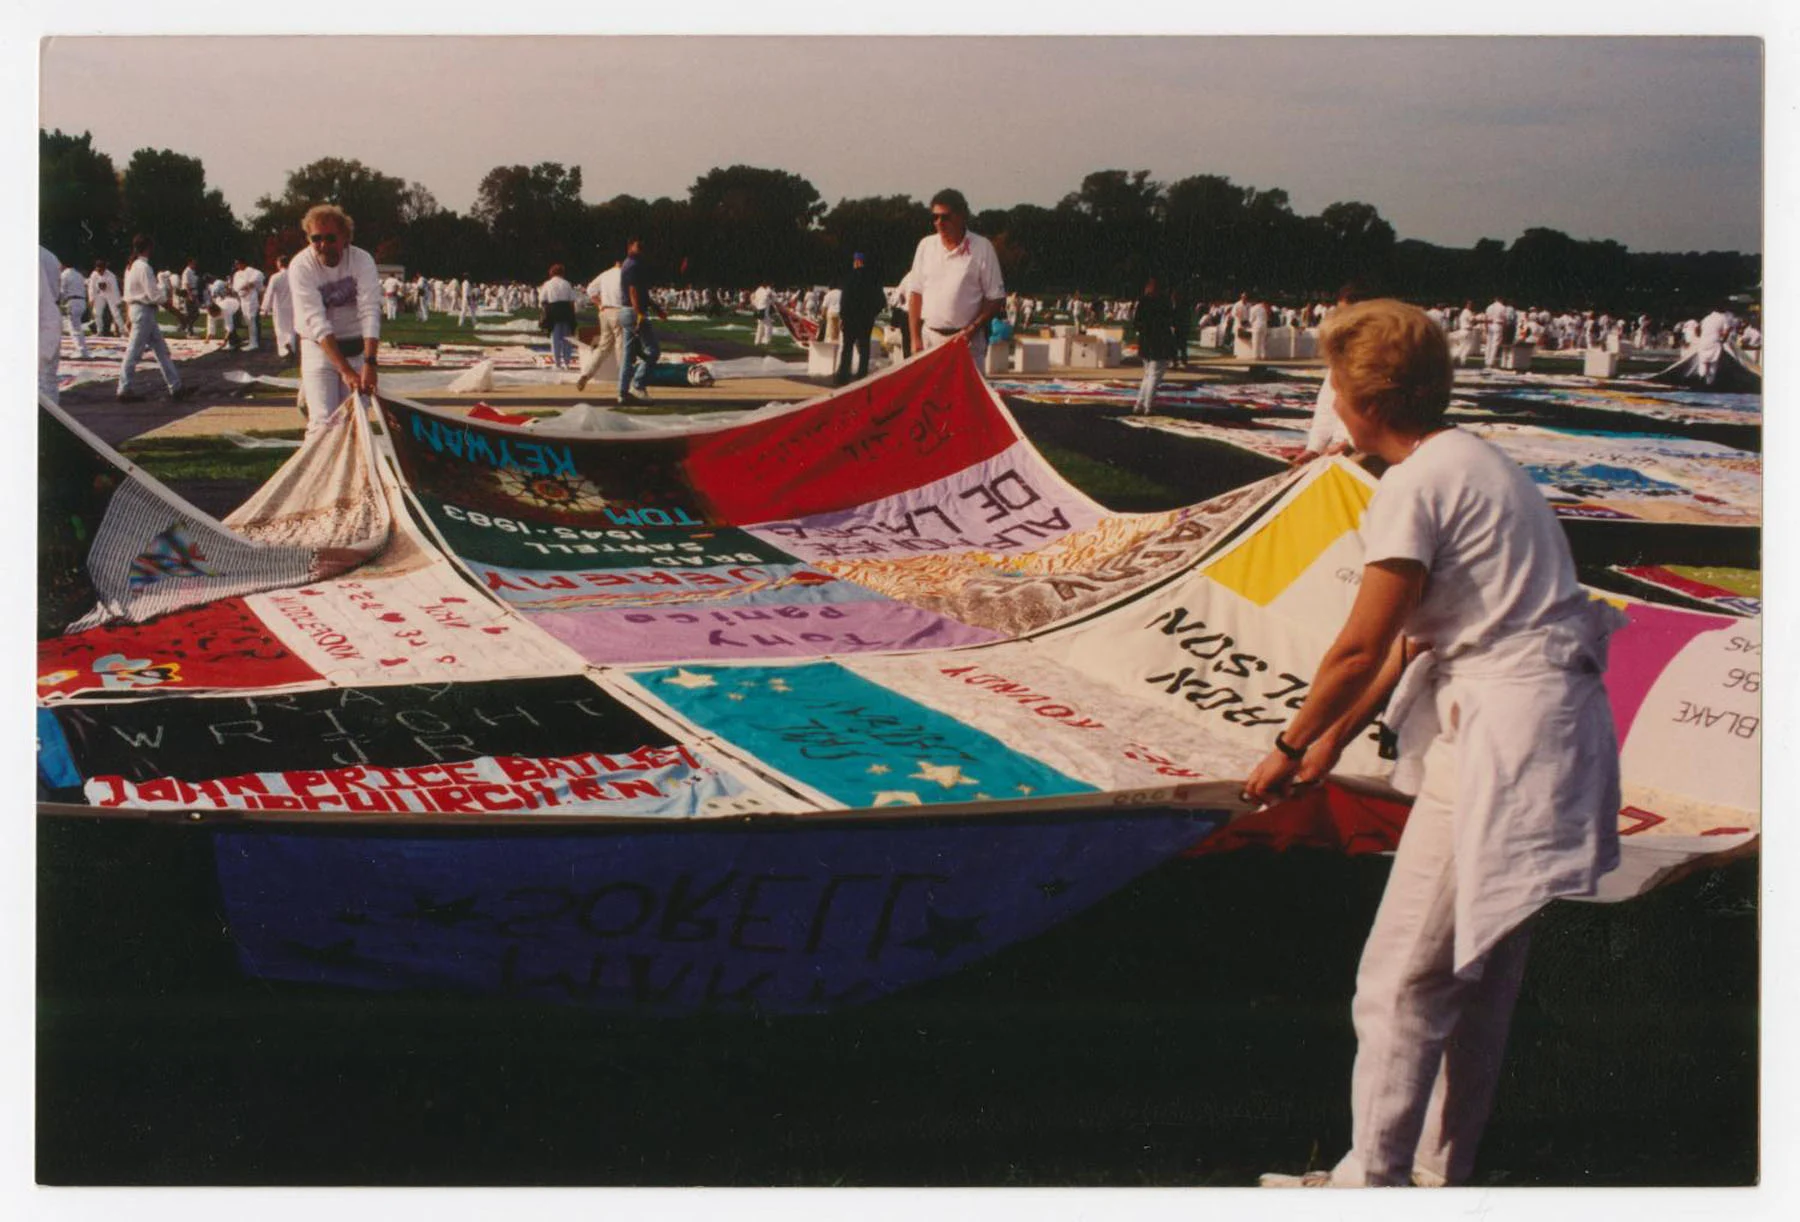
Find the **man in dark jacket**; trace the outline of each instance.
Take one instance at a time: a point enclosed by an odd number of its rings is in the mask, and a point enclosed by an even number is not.
[[[1150,277],[1134,313],[1139,351],[1144,370],[1139,393],[1132,409],[1134,415],[1150,415],[1157,388],[1166,373],[1175,351],[1173,310],[1167,298],[1162,295],[1156,277]]]
[[[877,275],[868,267],[863,252],[855,252],[852,269],[841,287],[840,315],[842,322],[839,357],[834,381],[839,387],[868,374],[872,330],[887,300]],[[857,355],[857,370],[853,378],[851,372],[852,351]]]

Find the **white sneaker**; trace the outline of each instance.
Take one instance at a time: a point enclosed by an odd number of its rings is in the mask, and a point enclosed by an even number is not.
[[[1331,1187],[1332,1177],[1330,1170],[1314,1170],[1299,1174],[1265,1173],[1259,1176],[1259,1186],[1265,1188],[1300,1188]]]

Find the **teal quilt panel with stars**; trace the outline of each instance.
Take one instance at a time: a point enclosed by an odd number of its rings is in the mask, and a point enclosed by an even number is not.
[[[1073,778],[983,732],[831,662],[793,666],[681,667],[639,671],[628,676],[639,686],[706,731],[732,743],[748,755],[852,808],[1031,798],[1096,792],[1093,786]]]

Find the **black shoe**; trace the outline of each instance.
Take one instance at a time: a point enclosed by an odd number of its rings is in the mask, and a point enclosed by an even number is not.
[[[647,405],[648,400],[628,392],[618,397],[618,406],[626,406]]]
[[[143,401],[145,397],[142,393],[134,391],[128,391],[117,393],[115,397],[117,402],[124,403],[133,403]]]
[[[192,384],[184,384],[169,392],[170,401],[179,401],[191,397],[195,392],[196,387]]]

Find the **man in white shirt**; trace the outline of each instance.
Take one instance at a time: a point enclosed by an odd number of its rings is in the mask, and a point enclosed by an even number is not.
[[[1499,296],[1485,309],[1486,330],[1484,352],[1484,367],[1493,368],[1498,364],[1500,347],[1506,338],[1509,308]]]
[[[751,307],[756,312],[757,318],[753,340],[753,344],[759,347],[769,346],[773,338],[773,291],[771,286],[765,284],[757,286],[751,297]]]
[[[458,314],[456,325],[461,326],[466,319],[471,327],[475,327],[476,301],[475,287],[465,276],[458,286],[457,302]]]
[[[429,320],[429,299],[430,287],[422,272],[415,286],[415,304],[417,321],[424,322]]]
[[[381,280],[383,304],[383,316],[386,321],[397,321],[401,281],[391,273]]]
[[[930,205],[935,234],[923,238],[916,249],[911,271],[912,283],[907,295],[909,333],[914,349],[934,347],[957,338],[966,338],[978,369],[982,366],[987,350],[987,323],[1004,308],[1005,290],[997,255],[990,240],[967,231],[968,205],[960,191],[947,188],[933,196]]]
[[[38,362],[38,388],[40,393],[54,403],[59,401],[60,346],[63,318],[59,305],[61,294],[60,262],[52,252],[40,246]]]
[[[309,247],[294,257],[288,269],[301,349],[301,381],[306,402],[308,435],[317,431],[355,389],[370,394],[376,389],[381,312],[379,279],[370,253],[352,245],[353,221],[335,205],[315,205],[301,221]]]
[[[1732,331],[1731,316],[1723,310],[1714,309],[1700,321],[1698,331],[1698,347],[1695,372],[1703,382],[1709,385],[1713,382],[1725,343]]]
[[[822,301],[825,323],[823,338],[829,342],[839,341],[841,328],[841,309],[842,293],[839,287],[833,286],[824,293]]]
[[[139,401],[144,397],[132,389],[132,377],[137,363],[144,350],[149,349],[156,359],[172,401],[189,397],[194,388],[183,384],[158,324],[158,307],[166,301],[166,293],[158,283],[148,257],[153,251],[153,239],[141,234],[132,239],[133,258],[126,271],[123,294],[131,324],[127,347],[121,362],[116,397],[121,403]]]
[[[249,349],[260,350],[260,307],[265,278],[260,270],[249,266],[244,260],[234,260],[234,273],[231,279],[231,287],[239,299],[241,312],[246,321]]]
[[[86,342],[85,317],[87,302],[86,282],[79,272],[71,266],[63,265],[60,270],[58,280],[59,296],[66,311],[69,332],[77,347],[80,359],[88,359],[90,355]]]
[[[194,324],[204,303],[202,296],[202,284],[195,259],[189,257],[179,278],[180,300],[176,311],[182,320],[182,335],[191,337]],[[169,300],[174,300],[171,294]]]
[[[595,376],[609,351],[622,363],[625,358],[620,313],[624,303],[621,287],[621,261],[616,261],[611,267],[600,273],[585,289],[598,310],[599,331],[594,344],[583,363],[576,384],[577,392],[582,391]]]
[[[274,332],[277,355],[286,358],[296,344],[293,303],[288,281],[287,261],[286,257],[278,256],[276,262],[276,272],[268,281],[261,308],[262,312],[270,315]]]
[[[1250,307],[1249,316],[1251,359],[1256,360],[1267,359],[1267,337],[1270,320],[1270,308],[1267,302],[1259,300]]]
[[[122,309],[119,285],[116,276],[109,270],[105,260],[97,260],[87,282],[88,299],[96,336],[104,334],[106,315],[110,310],[114,332],[123,338],[127,329]]]

